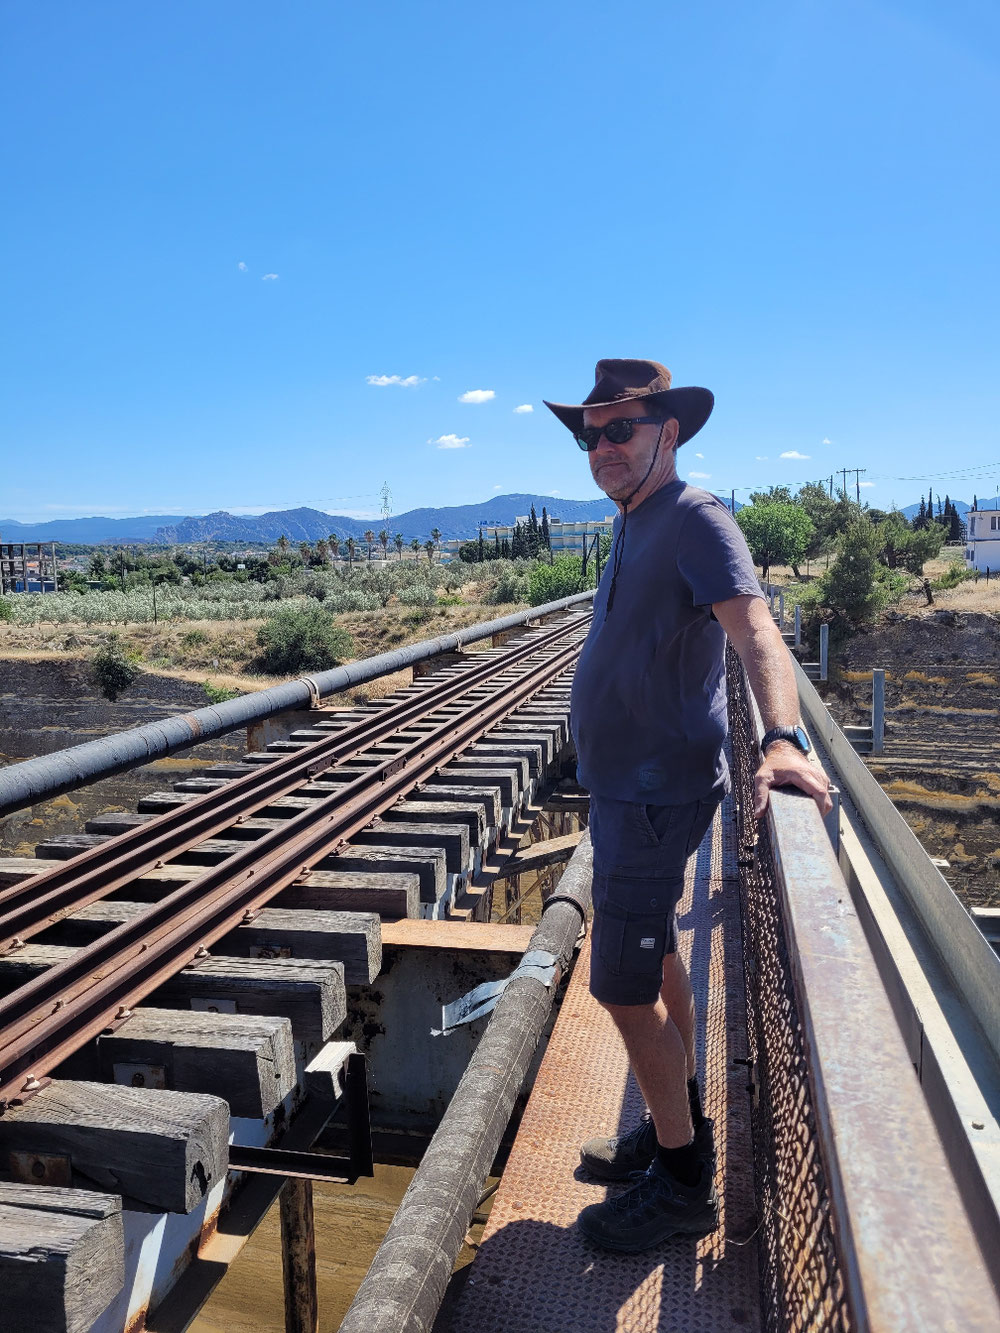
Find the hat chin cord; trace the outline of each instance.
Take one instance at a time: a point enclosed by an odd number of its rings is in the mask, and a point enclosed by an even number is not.
[[[622,503],[623,521],[615,545],[612,557],[612,579],[609,591],[604,620],[608,618],[614,601],[617,579],[620,571],[624,549],[624,540],[629,506],[636,495],[642,488],[651,473],[657,459],[662,437],[664,422],[661,426],[653,456],[649,466],[641,481]]]

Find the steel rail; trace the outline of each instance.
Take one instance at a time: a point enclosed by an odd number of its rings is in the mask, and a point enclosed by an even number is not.
[[[486,684],[580,628],[586,617],[580,617],[542,634],[517,647],[378,715],[357,721],[303,749],[279,758],[261,769],[162,814],[104,844],[89,849],[54,868],[0,892],[0,954],[17,947],[72,912],[102,898],[200,842],[223,831],[339,763],[343,763]]]
[[[397,800],[441,768],[573,664],[581,646],[573,642],[484,706],[477,704],[412,743],[374,775],[368,771],[307,810],[150,907],[136,920],[125,923],[0,1000],[0,1111],[21,1102],[44,1086],[41,1079],[85,1042],[131,1016],[131,1007],[184,967],[206,956],[209,947],[241,923],[250,923],[268,901],[320,861],[333,854]]]

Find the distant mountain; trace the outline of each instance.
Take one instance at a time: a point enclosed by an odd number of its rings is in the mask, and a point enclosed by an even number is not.
[[[0,539],[5,541],[26,542],[52,541],[85,544],[120,544],[155,540],[158,530],[164,525],[182,521],[179,515],[144,515],[118,519],[99,517],[57,520],[26,524],[11,520],[0,520]]]
[[[335,533],[341,541],[349,536],[360,540],[367,529],[379,531],[383,525],[381,518],[358,519],[305,507],[256,515],[233,515],[223,510],[201,516],[145,516],[127,519],[83,518],[31,524],[0,520],[0,538],[9,541],[56,541],[87,544],[117,544],[149,542],[164,544],[188,544],[201,542],[274,543],[283,534],[291,543],[314,542]],[[389,534],[401,533],[407,543],[414,538],[424,541],[436,527],[446,539],[475,539],[480,527],[508,524],[529,513],[533,504],[540,520],[544,506],[549,516],[567,521],[600,520],[615,513],[614,503],[606,498],[584,501],[527,493],[497,495],[477,504],[411,510],[388,519]]]
[[[918,502],[904,508],[900,511],[907,519],[911,520],[918,515],[920,508],[920,503]],[[964,501],[955,499],[953,503],[961,518],[964,520],[966,514],[971,510],[971,505]],[[935,493],[935,510],[937,507],[937,500],[940,498],[943,506],[943,497],[938,497]]]

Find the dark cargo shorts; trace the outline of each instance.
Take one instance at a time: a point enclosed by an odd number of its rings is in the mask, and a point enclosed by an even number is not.
[[[722,793],[682,805],[664,806],[636,804],[590,795],[590,833],[593,849],[593,920],[590,983],[590,992],[599,1002],[615,1005],[646,1005],[654,1003],[660,990],[664,955],[677,951],[675,909],[683,893],[685,868],[688,857],[698,848],[721,801]]]

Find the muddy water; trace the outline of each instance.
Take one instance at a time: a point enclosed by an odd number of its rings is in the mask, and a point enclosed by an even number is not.
[[[415,1170],[411,1167],[376,1165],[375,1177],[350,1186],[313,1182],[320,1323],[323,1329],[337,1329],[385,1233]],[[193,1324],[190,1333],[285,1333],[279,1210],[276,1202]]]
[[[332,1331],[338,1328],[391,1222],[393,1216],[416,1170],[412,1167],[376,1164],[374,1178],[349,1187],[313,1182],[319,1317],[321,1329]],[[279,1209],[277,1201],[190,1327],[190,1333],[285,1333]],[[471,1245],[464,1245],[456,1265],[456,1273],[471,1264],[482,1228],[481,1222],[470,1229]],[[493,1198],[484,1207],[482,1216],[487,1215]]]

